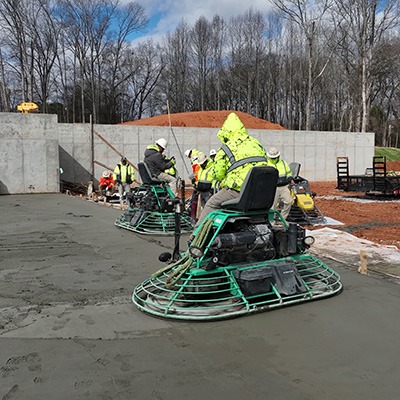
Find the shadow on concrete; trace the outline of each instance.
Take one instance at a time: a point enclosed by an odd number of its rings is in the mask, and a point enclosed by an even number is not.
[[[0,182],[0,195],[10,194],[6,185],[1,181]]]
[[[75,183],[79,183],[86,184],[91,180],[91,172],[86,169],[78,162],[66,151],[59,145],[59,161],[60,167],[62,172],[60,178],[64,181]]]

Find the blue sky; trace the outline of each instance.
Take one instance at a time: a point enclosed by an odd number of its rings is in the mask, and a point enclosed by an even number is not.
[[[263,12],[267,11],[271,6],[268,0],[134,0],[143,6],[150,20],[150,23],[144,36],[153,38],[158,41],[165,33],[173,31],[179,22],[183,19],[191,25],[202,15],[210,20],[216,14],[227,19],[233,16],[236,16],[246,11],[251,7],[255,10]]]

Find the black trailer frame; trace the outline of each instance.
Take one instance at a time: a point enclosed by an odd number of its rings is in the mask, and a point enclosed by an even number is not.
[[[368,195],[387,196],[400,196],[400,175],[389,175],[386,166],[386,156],[373,156],[373,168],[367,168],[364,175],[349,175],[349,162],[348,157],[337,157],[337,189],[346,191],[363,192]]]

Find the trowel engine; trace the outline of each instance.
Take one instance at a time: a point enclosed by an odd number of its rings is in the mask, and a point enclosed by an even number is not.
[[[210,246],[211,260],[207,269],[212,269],[218,266],[224,266],[241,263],[250,263],[284,257],[294,254],[303,253],[308,247],[304,228],[297,224],[290,224],[288,228],[278,227],[274,227],[269,223],[265,221],[259,222],[246,218],[239,218],[226,225],[225,229],[215,237]]]
[[[129,194],[128,196],[129,204],[131,208],[138,208],[143,211],[157,212],[164,213],[170,213],[174,211],[174,203],[169,195],[165,195],[156,195],[149,187],[144,190],[138,190]]]

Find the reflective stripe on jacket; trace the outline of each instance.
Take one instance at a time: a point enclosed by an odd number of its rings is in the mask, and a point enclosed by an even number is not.
[[[135,180],[135,176],[134,171],[131,165],[127,163],[128,164],[124,165],[120,163],[118,163],[114,170],[114,172],[113,176],[115,181],[119,180],[123,183],[131,184]]]
[[[283,160],[280,159],[277,163],[272,163],[269,159],[268,162],[268,166],[270,166],[275,167],[278,171],[279,175],[278,177],[277,186],[284,186],[288,184],[289,184],[292,179],[292,173],[288,164],[288,163]]]
[[[213,164],[210,159],[208,162],[207,160],[207,166],[204,168],[200,166],[197,177],[198,183],[205,182],[203,183],[211,182],[213,188],[214,187],[216,186],[216,182],[214,174]]]
[[[259,141],[248,134],[243,124],[239,118],[235,113],[230,113],[218,133],[217,136],[223,145],[217,152],[213,165],[215,179],[221,182],[221,187],[225,187],[237,190],[239,191],[247,174],[253,166],[263,166],[267,165],[267,159],[265,150]]]

